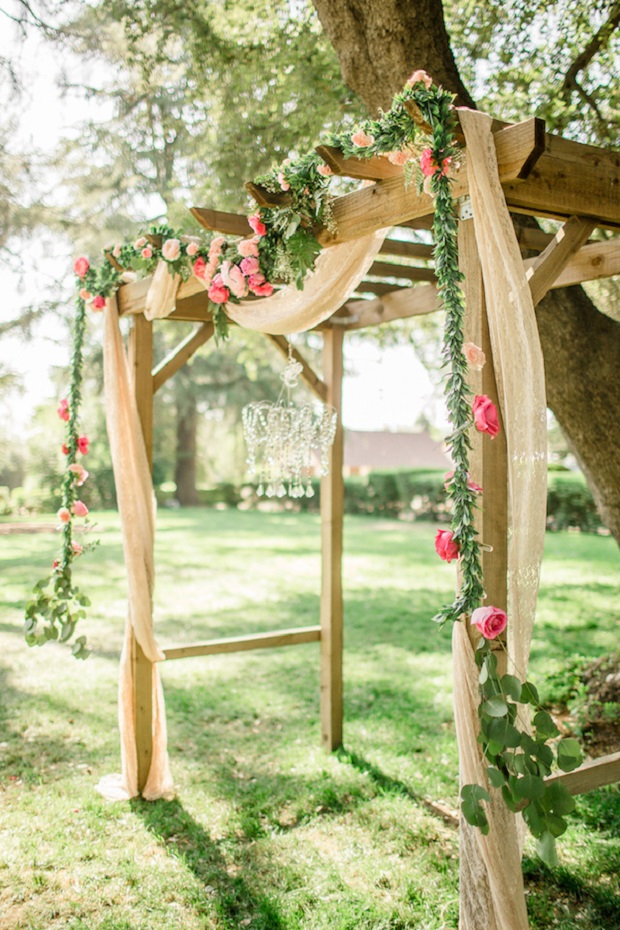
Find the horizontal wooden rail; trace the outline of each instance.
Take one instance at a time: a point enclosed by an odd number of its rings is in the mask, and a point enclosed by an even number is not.
[[[311,642],[319,641],[321,636],[321,626],[308,627],[246,636],[218,639],[192,645],[168,648],[164,650],[165,660],[177,659],[205,655],[211,655],[295,645]]]
[[[561,782],[568,791],[574,795],[585,793],[597,788],[620,782],[620,751],[587,762],[572,772],[556,774],[545,779],[545,783]]]

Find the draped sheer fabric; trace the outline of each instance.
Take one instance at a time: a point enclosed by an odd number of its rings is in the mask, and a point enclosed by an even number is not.
[[[508,612],[507,643],[509,671],[523,679],[526,673],[534,620],[545,529],[546,499],[546,408],[543,361],[533,303],[515,233],[499,180],[490,117],[464,108],[459,111],[467,149],[467,166],[474,227],[481,262],[495,371],[508,454]],[[493,798],[488,810],[490,831],[487,837],[461,819],[461,930],[526,930],[528,925],[520,860],[522,825],[505,807],[498,792],[492,791]],[[476,739],[478,732],[478,674],[472,647],[462,623],[456,623],[453,633],[455,718],[459,748],[461,784],[481,782],[485,773]]]

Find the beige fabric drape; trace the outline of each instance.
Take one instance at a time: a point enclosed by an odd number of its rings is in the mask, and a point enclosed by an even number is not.
[[[134,691],[132,649],[132,633],[147,657],[155,663],[164,658],[153,633],[152,610],[154,575],[153,551],[155,526],[155,501],[150,470],[132,385],[127,357],[119,327],[117,301],[112,297],[105,308],[104,373],[107,426],[116,486],[128,586],[128,612],[120,669],[119,700],[119,722],[121,737],[122,776],[106,776],[97,787],[101,794],[112,799],[129,798],[138,795],[134,715]],[[154,663],[152,675],[153,731],[153,756],[147,783],[142,793],[145,798],[154,799],[170,795],[173,789],[166,747],[165,709],[158,669]]]
[[[314,271],[306,277],[302,291],[292,284],[277,291],[271,297],[225,305],[228,318],[245,328],[265,333],[282,335],[307,331],[331,316],[353,293],[370,267],[383,242],[388,230],[380,230],[372,235],[325,249],[319,254]],[[169,274],[166,263],[162,261],[158,265],[146,298],[145,315],[147,319],[164,318],[174,309],[180,278]]]
[[[526,674],[544,541],[546,505],[546,409],[543,362],[533,305],[518,244],[499,180],[490,117],[473,111],[459,110],[467,148],[467,166],[475,234],[481,261],[497,385],[508,450],[509,537],[508,542],[508,614],[507,643],[510,672],[522,677]],[[488,808],[490,834],[486,837],[461,819],[461,929],[467,930],[524,930],[528,926],[520,861],[522,831],[514,816],[505,807],[498,792],[492,791],[494,799]],[[463,624],[456,623],[453,636],[456,733],[459,745],[462,784],[483,781],[484,770],[476,740],[478,729],[478,675],[472,648]]]

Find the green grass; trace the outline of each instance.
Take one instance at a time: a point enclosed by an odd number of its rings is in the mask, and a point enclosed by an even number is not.
[[[21,608],[31,586],[56,556],[54,534],[0,536],[2,579],[0,629],[0,930],[207,930],[452,930],[458,923],[458,839],[456,830],[429,809],[428,800],[457,808],[457,761],[452,714],[449,630],[438,630],[429,619],[451,592],[454,570],[435,559],[430,524],[407,525],[358,516],[346,519],[345,750],[328,758],[319,749],[317,645],[173,662],[163,668],[172,767],[179,795],[173,802],[108,804],[93,791],[98,778],[119,768],[116,723],[117,668],[125,613],[125,586],[117,514],[101,514],[100,548],[82,562],[79,581],[94,602],[84,627],[94,654],[81,664],[56,644],[29,651],[21,637]],[[156,631],[162,645],[317,623],[319,582],[319,521],[312,515],[163,510],[158,517]],[[532,677],[542,685],[575,654],[595,657],[617,648],[618,549],[610,538],[561,534],[548,536],[539,613],[532,653]],[[560,868],[550,871],[540,864],[528,843],[524,863],[533,930],[613,930],[620,927],[620,796],[615,786],[582,797],[568,834],[559,841]]]

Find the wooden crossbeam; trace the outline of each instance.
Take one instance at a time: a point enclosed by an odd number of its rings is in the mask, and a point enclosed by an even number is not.
[[[345,157],[339,148],[321,145],[316,148],[317,152],[329,166],[336,175],[349,177],[354,179],[379,180],[403,175],[402,167],[394,165],[386,158],[377,156],[367,158]]]
[[[399,279],[406,279],[412,281],[434,281],[436,277],[434,269],[410,265],[400,265],[402,264],[375,261],[369,269],[368,274],[377,277],[391,277]]]
[[[198,349],[214,335],[214,326],[212,322],[206,322],[194,332],[188,335],[153,371],[153,393],[156,393],[158,389],[178,371],[179,371]]]
[[[422,284],[414,287],[391,291],[380,298],[373,300],[352,300],[347,302],[339,313],[330,320],[331,325],[343,326],[346,331],[360,329],[399,319],[430,313],[440,308],[437,290],[433,285]]]
[[[176,659],[207,655],[211,655],[295,645],[318,641],[321,637],[321,626],[312,626],[298,629],[264,633],[247,636],[224,638],[191,645],[163,649],[166,661]]]
[[[388,294],[399,289],[409,289],[410,285],[406,284],[400,284],[390,283],[383,281],[372,281],[365,279],[358,286],[356,290],[357,294],[366,293],[371,293],[380,296]]]
[[[288,359],[290,350],[293,357],[302,367],[301,379],[307,386],[319,399],[322,403],[326,403],[327,397],[327,387],[323,380],[319,377],[295,347],[291,347],[290,343],[284,336],[280,335],[267,334],[267,338],[274,344],[284,357]]]
[[[571,258],[586,242],[595,226],[593,221],[573,216],[561,227],[548,245],[526,270],[526,278],[528,279],[534,305],[536,306],[553,286],[559,275],[568,263]]]
[[[190,212],[200,224],[205,229],[230,235],[246,237],[253,234],[253,229],[248,225],[247,217],[242,215],[198,207],[191,207]]]
[[[620,238],[586,244],[575,254],[570,259],[552,285],[552,289],[566,287],[597,279],[620,275]],[[531,267],[537,259],[528,259],[525,263],[526,267]]]
[[[279,207],[288,206],[291,202],[291,196],[287,193],[282,191],[278,192],[272,192],[261,186],[253,182],[249,181],[244,184],[245,188],[259,206],[268,207]]]
[[[569,773],[559,773],[545,779],[546,784],[560,782],[573,795],[585,793],[595,789],[620,782],[620,751],[585,763],[575,770]]]
[[[433,198],[423,192],[418,194],[414,185],[405,186],[404,177],[400,176],[384,180],[335,200],[332,206],[336,232],[324,228],[319,231],[318,238],[322,245],[327,246],[357,238],[388,226],[398,225],[435,212]],[[544,121],[534,118],[498,131],[494,137],[500,180],[505,182],[521,178],[532,169],[544,146]],[[466,163],[455,176],[452,192],[454,197],[463,196],[468,190]]]
[[[391,239],[386,238],[383,243],[380,249],[380,253],[394,256],[410,258],[432,259],[435,246],[422,243]]]

